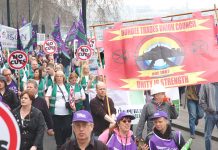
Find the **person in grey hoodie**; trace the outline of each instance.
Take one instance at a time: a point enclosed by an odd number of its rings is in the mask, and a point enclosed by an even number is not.
[[[178,114],[174,105],[171,101],[164,101],[165,95],[166,90],[164,86],[160,84],[155,84],[151,89],[151,94],[153,97],[153,99],[148,103],[144,105],[138,125],[136,131],[136,138],[137,140],[141,140],[142,138],[142,134],[146,120],[147,122],[147,133],[148,135],[151,131],[152,133],[153,126],[154,126],[152,118],[155,112],[158,111],[165,111],[169,117],[169,121],[171,119],[176,119],[178,116]]]
[[[211,144],[211,136],[215,125],[216,125],[218,129],[218,82],[214,82],[216,83],[209,83],[201,86],[201,87],[199,95],[199,104],[203,109],[205,112],[205,126],[204,130],[205,134],[204,133],[205,144],[205,148],[206,150],[210,150],[212,149]]]

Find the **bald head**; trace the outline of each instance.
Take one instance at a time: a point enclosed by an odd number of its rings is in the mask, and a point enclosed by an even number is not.
[[[104,99],[104,98],[106,95],[106,86],[104,82],[98,82],[96,85],[96,91],[97,95],[100,99]]]

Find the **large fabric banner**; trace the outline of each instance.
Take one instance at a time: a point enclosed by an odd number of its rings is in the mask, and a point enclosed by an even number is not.
[[[193,14],[193,18],[168,22],[161,22],[161,20],[156,19],[154,23],[130,26],[122,26],[122,24],[118,24],[113,28],[104,31],[104,44],[107,80],[107,86],[110,88],[137,90],[141,90],[150,89],[153,84],[160,83],[167,87],[175,87],[201,83],[213,82],[218,81],[218,68],[216,67],[218,64],[218,54],[217,41],[215,33],[214,18],[213,16],[202,16],[196,13],[197,14]]]
[[[2,25],[0,25],[0,42],[2,43],[2,47],[5,48],[13,49],[17,49],[17,29],[10,27]],[[29,23],[19,29],[21,41],[22,41],[23,48],[25,48],[28,44],[32,36],[32,28],[31,23]]]

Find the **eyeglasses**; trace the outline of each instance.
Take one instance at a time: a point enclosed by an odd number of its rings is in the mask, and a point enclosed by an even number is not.
[[[12,74],[4,74],[4,76],[10,76]]]
[[[131,123],[131,120],[130,119],[126,120],[125,119],[120,121],[124,122],[122,123],[128,123],[126,122]]]

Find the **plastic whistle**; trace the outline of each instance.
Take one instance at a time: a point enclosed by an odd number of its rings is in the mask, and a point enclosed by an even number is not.
[[[163,100],[163,102],[169,102],[170,100],[170,98],[168,97],[164,97]]]

